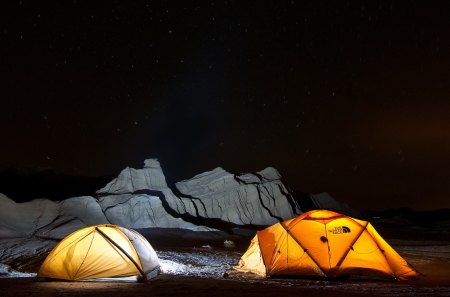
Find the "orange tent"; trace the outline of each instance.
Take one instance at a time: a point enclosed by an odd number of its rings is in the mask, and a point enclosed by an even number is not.
[[[319,277],[335,277],[353,275],[387,276],[399,280],[411,279],[418,277],[418,272],[413,268],[380,236],[369,222],[352,218],[329,210],[314,210],[305,213],[293,219],[275,224],[257,233],[246,252],[234,268],[241,271],[254,273],[262,276],[293,275]]]
[[[107,224],[87,227],[76,231],[64,238],[50,253],[42,264],[38,273],[38,278],[46,278],[70,280],[81,280],[103,278],[111,278],[136,276],[142,281],[157,275],[160,266],[159,261],[155,252],[148,241],[140,234],[134,230],[114,225]]]

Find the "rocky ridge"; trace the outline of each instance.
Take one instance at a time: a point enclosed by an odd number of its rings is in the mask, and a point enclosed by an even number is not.
[[[281,176],[276,169],[269,167],[259,172],[235,175],[226,171],[220,167],[177,183],[173,191],[168,185],[159,162],[155,159],[147,159],[142,169],[126,168],[103,188],[97,191],[98,198],[87,196],[75,197],[60,201],[52,201],[45,199],[38,199],[23,203],[17,203],[0,193],[0,238],[35,237],[53,239],[60,239],[78,229],[88,225],[109,223],[137,229],[156,228],[174,228],[200,232],[217,231],[216,227],[257,226],[270,225],[278,221],[288,219],[302,212],[300,208],[281,180]]]

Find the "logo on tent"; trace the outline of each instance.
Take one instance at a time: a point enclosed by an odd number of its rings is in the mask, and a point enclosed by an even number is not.
[[[351,232],[350,228],[346,226],[337,226],[339,227],[334,227],[334,229],[328,229],[328,232],[332,232],[330,233],[335,234],[350,233]]]

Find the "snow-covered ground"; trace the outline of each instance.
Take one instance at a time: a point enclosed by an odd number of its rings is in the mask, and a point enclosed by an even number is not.
[[[5,264],[0,263],[0,278],[11,278],[28,277],[32,277],[36,276],[36,273],[19,272],[14,270],[9,266]]]
[[[222,278],[224,274],[231,269],[233,265],[237,264],[241,255],[240,253],[228,251],[228,250],[212,248],[207,246],[200,248],[187,249],[179,251],[156,251],[160,260],[162,272],[167,274],[180,275],[186,275],[199,277],[216,278]]]

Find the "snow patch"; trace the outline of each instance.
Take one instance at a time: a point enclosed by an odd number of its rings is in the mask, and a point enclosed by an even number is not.
[[[31,273],[19,272],[14,270],[6,264],[0,263],[0,278],[11,278],[30,277],[35,277],[36,275],[36,273]]]

